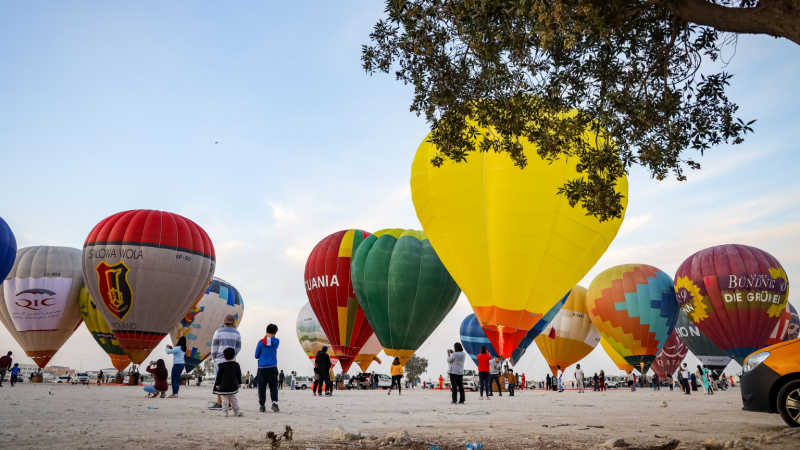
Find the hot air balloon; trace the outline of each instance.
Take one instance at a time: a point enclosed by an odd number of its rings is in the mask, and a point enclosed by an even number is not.
[[[365,372],[373,361],[374,361],[380,364],[381,362],[377,355],[382,349],[379,341],[376,335],[373,333],[369,340],[362,347],[358,355],[356,356],[355,361],[362,371]]]
[[[623,371],[627,374],[630,374],[635,368],[630,364],[603,338],[601,338],[600,344],[610,358],[618,368]]]
[[[522,170],[507,155],[492,151],[472,152],[462,163],[445,159],[438,168],[430,162],[439,152],[427,137],[419,147],[412,166],[411,179],[412,200],[422,227],[448,271],[463,290],[494,348],[507,359],[528,332],[556,302],[581,280],[609,246],[622,222],[621,218],[601,222],[579,205],[573,208],[565,197],[557,195],[558,189],[569,180],[583,177],[576,169],[577,158],[542,160],[536,153],[538,148],[523,138],[519,138],[529,164]],[[618,179],[617,190],[624,206],[627,202],[627,179]],[[587,140],[595,140],[596,136],[587,134]]]
[[[438,257],[424,233],[416,230],[386,229],[375,233],[362,242],[355,254],[352,266],[352,277],[354,289],[365,314],[387,355],[400,358],[401,364],[405,363],[430,335],[456,303],[460,290]]]
[[[699,360],[703,366],[720,373],[723,371],[732,359],[701,332],[697,326],[689,320],[685,312],[680,309],[677,324],[676,322],[675,331],[679,336],[682,341],[688,348]]]
[[[80,314],[86,326],[90,333],[103,350],[107,353],[111,360],[112,364],[118,371],[122,371],[131,363],[130,359],[122,348],[94,302],[91,298],[87,288],[83,287],[80,291],[79,298],[79,308]]]
[[[800,317],[797,310],[790,304],[791,314],[790,322],[788,330],[786,334],[785,340],[797,339],[800,334]]]
[[[188,373],[208,357],[211,351],[211,344],[215,331],[222,326],[226,315],[231,314],[235,318],[234,327],[238,327],[242,320],[244,308],[242,298],[238,290],[227,282],[219,278],[214,277],[199,302],[191,307],[177,325],[171,330],[170,335],[173,345],[177,345],[177,341],[182,337],[186,337],[187,350],[185,357],[185,368]]]
[[[369,234],[365,231],[352,229],[339,231],[326,237],[315,246],[308,258],[305,269],[305,288],[312,308],[333,348],[333,353],[341,362],[343,373],[348,371],[354,359],[373,332],[356,298],[351,280],[351,261],[356,250]]]
[[[764,346],[785,308],[788,297],[789,282],[786,273],[778,261],[770,254],[757,248],[743,245],[727,244],[701,250],[687,258],[677,270],[674,287],[680,307],[709,339],[741,364],[746,356]]]
[[[538,347],[548,364],[553,374],[557,373],[556,366],[560,365],[562,370],[579,361],[591,352],[597,345],[601,338],[599,333],[593,324],[586,309],[586,289],[581,286],[575,286],[568,296],[564,305],[552,321],[535,340]]]
[[[780,320],[778,322],[764,345],[765,347],[789,340],[789,329],[792,325],[792,313],[797,317],[797,313],[791,303],[786,302],[786,308],[781,316]]]
[[[657,355],[651,367],[656,374],[663,380],[672,375],[678,368],[688,352],[688,348],[680,339],[677,331],[673,331],[668,339],[666,343]]]
[[[17,245],[15,237],[12,231],[6,222],[0,216],[0,280],[3,280],[12,268],[13,266],[17,251]]]
[[[586,299],[588,312],[594,325],[611,346],[630,364],[639,369],[644,375],[673,330],[678,316],[678,307],[672,287],[672,280],[667,274],[652,266],[641,264],[628,264],[612,267],[602,272],[591,282]]]
[[[524,354],[530,345],[548,326],[562,308],[569,294],[567,293],[541,318],[534,327],[529,330],[516,349],[512,353],[511,357],[509,359],[512,365],[516,365]]]
[[[199,300],[212,278],[215,265],[215,256],[212,242],[204,230],[192,221],[174,213],[150,210],[131,210],[115,214],[99,222],[88,235],[83,248],[83,272],[90,294],[122,347],[134,363],[140,364],[168,332],[177,324],[191,306]]]
[[[40,368],[44,368],[52,357],[80,324],[81,318],[79,311],[78,297],[83,284],[83,278],[81,272],[80,250],[74,248],[49,246],[34,246],[20,249],[17,253],[14,265],[2,285],[2,298],[0,298],[0,319],[25,352]]]
[[[306,303],[299,312],[296,323],[296,328],[299,341],[303,350],[313,363],[317,352],[324,346],[331,346],[323,330],[309,303]],[[332,367],[338,360],[335,355],[331,354],[330,356]]]
[[[462,322],[460,328],[460,340],[465,352],[466,352],[477,366],[477,356],[480,352],[482,347],[486,347],[492,358],[498,356],[491,343],[487,337],[476,317],[475,314],[469,314]]]

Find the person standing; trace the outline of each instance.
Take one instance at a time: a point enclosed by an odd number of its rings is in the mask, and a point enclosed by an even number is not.
[[[598,377],[599,379],[599,383],[600,389],[601,391],[605,391],[607,390],[605,382],[605,377],[604,370],[601,370]]]
[[[236,317],[232,314],[227,314],[223,321],[223,326],[216,330],[212,338],[211,352],[210,356],[214,363],[215,373],[213,374],[215,377],[218,365],[225,362],[224,351],[227,348],[233,348],[237,356],[241,348],[241,335],[235,327]],[[221,396],[217,395],[217,402],[209,407],[209,409],[222,409]]]
[[[179,339],[175,347],[168,345],[166,347],[166,353],[173,355],[173,365],[171,373],[172,389],[172,393],[168,398],[177,398],[181,380],[181,376],[185,365],[185,354],[187,349],[185,336],[179,337]]]
[[[683,363],[679,371],[679,381],[683,390],[685,395],[691,395],[691,389],[689,385],[689,381],[690,375],[688,368],[687,363]]]
[[[242,376],[240,366],[234,359],[236,355],[234,349],[229,347],[223,351],[226,361],[218,366],[216,377],[214,384],[214,393],[221,396],[223,400],[222,408],[225,412],[225,416],[228,416],[228,412],[232,409],[234,416],[238,417],[242,416],[238,403],[237,395],[242,380]]]
[[[526,376],[524,372],[521,376],[521,380],[520,389],[524,390],[527,389],[526,378]]]
[[[661,381],[658,375],[659,374],[654,374],[652,378],[652,387],[654,391],[659,391],[660,389],[660,383]]]
[[[395,385],[397,386],[398,391],[398,395],[401,395],[401,385],[403,374],[403,367],[400,361],[399,357],[395,357],[391,366],[392,383],[388,392],[387,395],[390,395]]]
[[[439,389],[442,390],[444,385],[444,377],[440,374],[439,379],[438,377],[439,385]],[[448,352],[448,359],[451,352],[449,350]]]
[[[15,385],[18,379],[19,371],[19,367],[18,363],[14,363],[12,369],[11,367],[10,376],[10,381],[11,387]]]
[[[508,368],[507,367],[506,377],[508,385],[508,388],[509,396],[514,396],[516,384],[516,377],[512,369]]]
[[[275,336],[278,330],[277,325],[270,323],[266,328],[266,336],[258,342],[255,353],[255,357],[258,361],[258,370],[257,374],[258,384],[258,396],[260,408],[260,412],[265,412],[266,392],[267,384],[269,387],[272,404],[271,408],[273,412],[279,412],[277,383],[278,379],[277,360],[277,350],[280,343],[279,339]]]
[[[577,364],[576,369],[574,375],[579,393],[583,393],[584,391],[584,373],[582,369],[581,368],[580,364]]]
[[[463,383],[465,356],[461,343],[455,342],[452,350],[448,350],[448,355],[447,359],[448,365],[448,373],[450,381],[450,386],[452,398],[452,403],[456,405],[457,393],[459,398],[458,403],[461,404],[465,403],[465,395]],[[442,383],[440,380],[440,387]]]
[[[103,369],[101,369],[98,374],[97,379],[97,384],[99,385],[103,383],[104,378],[104,374],[102,370]]]
[[[562,392],[564,391],[563,384],[563,372],[560,366],[561,365],[557,365],[557,382],[558,392]]]
[[[290,390],[294,390],[295,388],[296,372],[295,371],[291,371],[289,377],[289,388]]]
[[[11,356],[13,351],[8,351],[6,355],[0,358],[0,385],[1,387],[6,373],[12,365],[12,360]]]
[[[282,390],[284,385],[285,379],[284,371],[282,370],[280,370],[279,377],[279,389]]]
[[[552,379],[549,372],[546,375],[546,390],[549,391],[552,389]]]
[[[489,395],[491,394],[489,383],[490,371],[490,362],[491,356],[488,352],[486,346],[482,346],[480,352],[477,356],[479,377],[479,383],[480,399],[483,399],[484,392],[486,392],[486,399],[489,399]]]
[[[332,395],[329,392],[329,384],[331,383],[330,376],[331,363],[330,358],[327,352],[328,348],[327,346],[323,346],[320,351],[318,351],[315,357],[315,369],[319,378],[314,389],[314,395],[323,396],[323,385],[326,395]]]
[[[488,395],[491,396],[495,383],[497,386],[499,396],[502,396],[502,384],[500,380],[500,373],[502,365],[502,359],[499,355],[490,361],[490,386]]]

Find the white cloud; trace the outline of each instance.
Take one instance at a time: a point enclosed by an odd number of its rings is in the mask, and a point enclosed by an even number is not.
[[[284,206],[283,204],[275,202],[268,202],[268,204],[272,210],[273,218],[275,225],[279,227],[281,226],[292,225],[300,223],[300,219],[294,211]]]

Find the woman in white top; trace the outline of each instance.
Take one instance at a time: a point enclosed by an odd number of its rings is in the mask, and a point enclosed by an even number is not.
[[[455,342],[452,350],[448,349],[448,354],[447,361],[449,366],[448,373],[450,380],[452,399],[452,403],[456,405],[457,393],[459,397],[458,403],[461,404],[465,403],[465,395],[463,383],[464,365],[466,355],[460,342]]]
[[[168,345],[166,347],[166,353],[173,355],[173,365],[171,373],[172,389],[173,393],[168,398],[177,398],[182,374],[185,365],[186,341],[186,337],[180,337],[175,347]]]

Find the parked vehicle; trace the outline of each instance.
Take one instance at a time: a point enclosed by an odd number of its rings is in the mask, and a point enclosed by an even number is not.
[[[779,413],[788,426],[795,427],[800,427],[800,358],[796,355],[800,354],[800,339],[795,339],[763,348],[745,358],[741,380],[741,392],[744,410],[749,411]]]
[[[89,373],[82,372],[76,374],[76,383],[81,384],[89,384],[90,378],[88,374]]]
[[[382,374],[378,374],[378,388],[390,388],[391,386],[391,377],[388,375]]]
[[[59,376],[56,381],[58,383],[63,383],[67,384],[71,383],[72,378],[69,376]]]
[[[313,384],[313,378],[308,376],[297,376],[295,380],[295,390],[303,390],[311,388]]]

